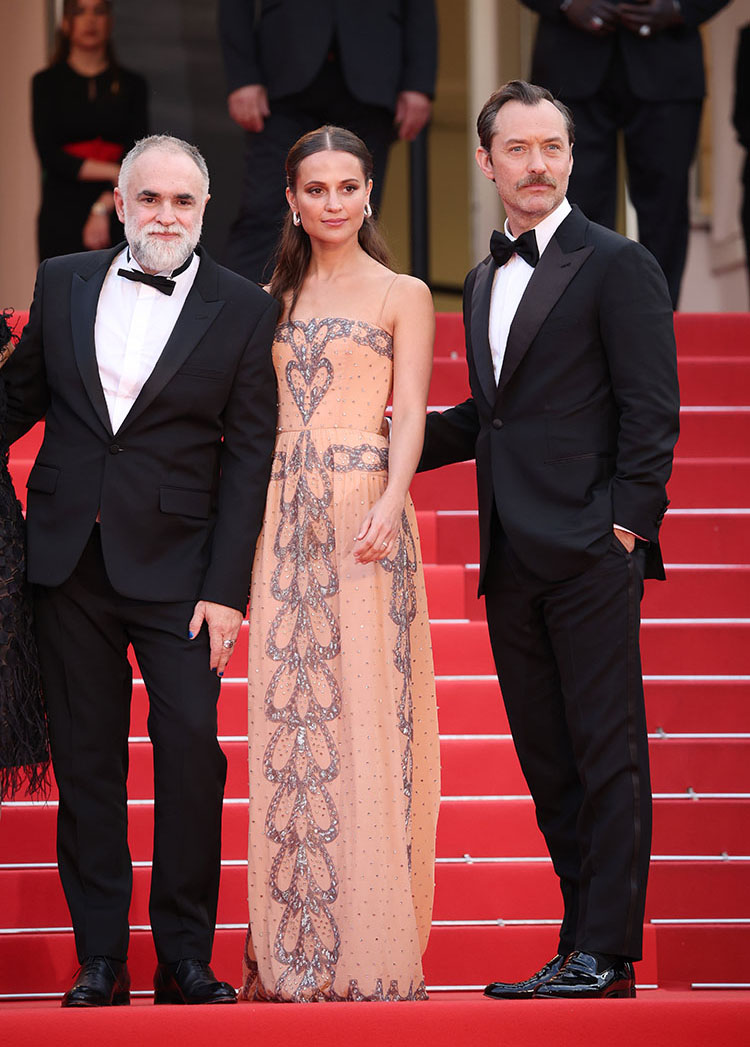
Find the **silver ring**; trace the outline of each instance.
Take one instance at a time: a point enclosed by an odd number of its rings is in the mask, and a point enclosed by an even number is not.
[[[591,16],[590,23],[591,27],[598,30],[602,28],[604,24],[603,20],[598,16]]]
[[[222,645],[225,650],[230,650],[234,647],[235,641],[230,639],[224,639]]]
[[[639,35],[643,37],[647,37],[651,35],[651,27],[645,24],[643,24],[638,28]]]

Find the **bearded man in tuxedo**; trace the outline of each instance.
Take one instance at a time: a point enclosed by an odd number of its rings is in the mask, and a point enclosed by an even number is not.
[[[220,866],[221,814],[227,761],[217,741],[217,705],[221,677],[240,630],[271,464],[276,414],[276,387],[270,348],[279,307],[264,291],[218,265],[197,245],[209,189],[206,162],[195,147],[169,136],[155,136],[139,141],[123,161],[114,201],[128,241],[110,250],[50,258],[39,269],[30,318],[7,374],[9,435],[15,439],[44,416],[44,440],[28,481],[28,575],[35,588],[35,612],[55,774],[59,789],[58,862],[82,967],[62,1006],[97,1006],[130,1003],[127,965],[132,869],[127,840],[128,737],[132,680],[127,649],[132,646],[149,695],[148,727],[154,754],[154,844],[149,913],[158,961],[154,982],[156,1003],[235,1003],[234,988],[216,979],[209,965],[214,937]]]
[[[493,94],[478,117],[478,167],[495,183],[507,214],[505,233],[492,233],[491,254],[470,272],[464,288],[464,320],[471,395],[462,405],[428,416],[422,470],[476,457],[480,532],[480,593],[484,593],[491,644],[514,742],[561,887],[564,909],[557,955],[532,976],[518,983],[493,983],[484,991],[495,999],[631,996],[635,993],[632,961],[640,958],[651,833],[651,795],[639,641],[639,607],[644,577],[665,577],[658,541],[678,427],[678,391],[671,300],[661,269],[645,248],[593,223],[566,200],[574,133],[570,112],[544,89],[515,80]]]

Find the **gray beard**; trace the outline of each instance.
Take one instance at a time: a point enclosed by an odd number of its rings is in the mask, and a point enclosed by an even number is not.
[[[180,240],[169,243],[160,242],[152,238],[145,230],[135,228],[135,224],[129,221],[126,214],[125,221],[125,234],[132,254],[144,270],[158,272],[167,271],[171,272],[180,267],[192,253],[200,239],[202,222],[192,237],[182,229]]]

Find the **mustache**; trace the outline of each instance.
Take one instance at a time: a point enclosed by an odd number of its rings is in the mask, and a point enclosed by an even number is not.
[[[187,235],[186,230],[177,223],[168,226],[156,221],[149,223],[140,230],[141,234],[160,233],[167,232],[184,239]]]
[[[540,174],[530,175],[520,180],[516,185],[516,189],[520,189],[528,186],[539,185],[548,186],[552,188],[557,188],[557,181],[549,175],[541,172]]]

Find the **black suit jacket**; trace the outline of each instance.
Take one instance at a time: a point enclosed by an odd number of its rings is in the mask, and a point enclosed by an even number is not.
[[[472,397],[446,413],[429,413],[421,469],[476,457],[480,532],[480,593],[489,552],[493,501],[514,553],[536,574],[551,581],[574,576],[593,564],[607,550],[615,523],[650,541],[647,574],[664,577],[657,533],[668,502],[665,489],[678,430],[678,390],[672,308],[665,280],[655,259],[640,245],[591,222],[575,207],[558,228],[536,267],[512,322],[499,383],[495,385],[488,336],[490,296],[496,265],[489,256],[468,274],[464,292],[464,323]]]
[[[437,30],[434,0],[288,0],[261,0],[259,6],[252,0],[219,0],[219,30],[230,92],[243,85],[264,83],[272,100],[304,90],[317,76],[335,39],[346,83],[353,96],[362,103],[395,109],[397,94],[404,89],[434,95],[437,48]]]
[[[245,610],[255,543],[261,526],[275,433],[277,396],[270,348],[279,306],[262,290],[213,262],[199,247],[200,265],[193,285],[157,364],[119,430],[113,434],[99,377],[94,344],[94,324],[100,291],[115,249],[51,258],[40,265],[29,320],[18,347],[4,371],[8,393],[8,435],[12,441],[45,416],[44,440],[28,480],[28,575],[31,582],[56,587],[71,575],[100,513],[103,551],[109,579],[120,594],[139,600],[188,601],[201,598]]]
[[[564,101],[586,99],[596,94],[605,78],[615,47],[621,48],[630,88],[635,96],[646,101],[700,100],[706,92],[701,38],[697,27],[727,5],[731,0],[680,0],[684,24],[644,38],[623,27],[602,36],[590,34],[573,26],[560,11],[560,0],[520,0],[524,5],[541,15],[532,60],[531,81],[546,87]]]

